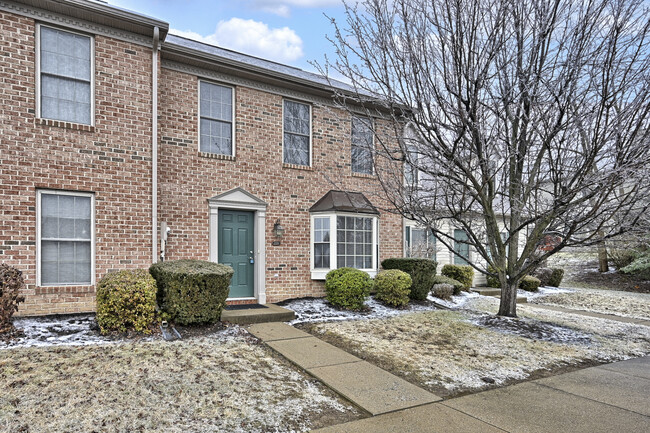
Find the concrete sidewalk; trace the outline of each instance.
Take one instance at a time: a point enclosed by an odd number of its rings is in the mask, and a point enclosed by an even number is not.
[[[398,411],[314,431],[320,433],[359,433],[363,432],[384,433],[392,432],[409,433],[464,432],[537,432],[541,433],[566,432],[650,432],[650,356],[591,368],[493,390],[410,409]]]
[[[304,332],[283,323],[274,322],[251,325],[249,331],[279,353],[373,416],[394,411],[420,406],[441,400],[439,397],[381,369]]]

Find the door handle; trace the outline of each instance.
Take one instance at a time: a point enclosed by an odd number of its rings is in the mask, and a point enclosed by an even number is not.
[[[249,258],[250,264],[254,264],[254,262],[253,251],[250,251],[250,256]]]

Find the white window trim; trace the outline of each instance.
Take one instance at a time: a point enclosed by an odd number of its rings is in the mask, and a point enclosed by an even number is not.
[[[201,128],[200,129],[201,119],[201,83],[204,82],[210,84],[229,88],[232,90],[231,95],[232,95],[231,130],[232,134],[231,141],[232,155],[219,154],[208,152],[202,152],[203,153],[210,153],[210,154],[236,157],[236,123],[235,121],[236,117],[235,94],[236,90],[235,86],[230,85],[219,82],[203,79],[199,79],[199,85],[197,86],[198,98],[197,96],[198,106],[197,128],[198,134],[197,144],[198,146],[198,151],[201,152]]]
[[[376,277],[378,266],[378,256],[379,234],[378,216],[373,214],[362,214],[350,212],[325,212],[321,213],[312,213],[310,216],[310,267],[312,280],[325,280],[327,273],[332,270],[337,268],[337,226],[336,222],[337,216],[348,216],[355,217],[372,218],[373,241],[372,248],[372,268],[366,269],[360,269],[368,274],[372,278]],[[314,262],[315,218],[325,218],[329,218],[330,224],[330,268],[314,268]]]
[[[41,60],[40,50],[41,44],[41,28],[44,27],[67,32],[91,38],[90,39],[90,116],[91,121],[90,126],[95,126],[95,36],[67,28],[37,23],[36,28],[35,53],[35,69],[36,77],[35,81],[36,93],[36,118],[72,123],[76,122],[63,121],[58,119],[51,119],[43,117],[41,113],[41,66],[40,68]]]
[[[351,156],[350,154],[351,169],[352,173],[356,174],[367,175],[375,175],[375,166],[374,162],[375,160],[373,152],[375,148],[375,136],[374,131],[375,119],[371,117],[364,116],[358,115],[352,115],[350,123],[350,140],[351,144],[350,149]],[[372,135],[372,140],[370,152],[371,164],[371,169],[370,173],[366,173],[358,172],[354,171],[354,164],[352,160],[352,148],[356,145],[352,142],[353,120],[355,118],[366,119],[370,122],[370,126]]]
[[[405,222],[403,226],[403,254],[406,259],[409,250],[409,246],[407,242],[406,235],[406,230],[408,227],[411,231],[411,240],[412,238],[412,229],[425,229],[425,227],[421,225],[416,222],[405,219]],[[438,258],[439,250],[437,237],[436,239],[434,235],[434,256],[433,260],[437,262]]]
[[[301,166],[301,164],[287,163],[285,161],[285,143],[284,139],[285,131],[284,113],[285,107],[285,101],[288,101],[305,105],[309,106],[309,164],[303,167],[312,167],[313,163],[313,113],[312,104],[309,102],[303,101],[296,99],[287,98],[283,98],[282,103],[282,116],[281,120],[282,126],[282,163],[285,164],[297,165]]]
[[[42,287],[85,286],[91,286],[95,285],[96,277],[96,266],[95,247],[96,243],[95,222],[95,193],[68,191],[40,189],[37,190],[36,211],[36,282],[37,286]],[[91,280],[89,284],[60,284],[43,286],[41,280],[41,200],[42,194],[57,195],[63,195],[85,197],[90,197],[91,201]]]

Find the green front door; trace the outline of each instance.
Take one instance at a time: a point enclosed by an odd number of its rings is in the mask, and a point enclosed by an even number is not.
[[[465,231],[456,229],[454,232],[454,248],[455,252],[454,257],[454,264],[459,265],[468,265],[469,253],[469,244],[467,243],[468,239],[468,235]]]
[[[254,297],[254,225],[254,212],[219,210],[218,215],[218,262],[233,267],[234,273],[230,287],[229,298]]]

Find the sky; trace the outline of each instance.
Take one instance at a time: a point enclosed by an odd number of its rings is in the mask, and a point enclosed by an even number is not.
[[[215,45],[297,67],[310,71],[315,71],[315,67],[309,63],[315,61],[324,64],[325,54],[331,59],[335,58],[334,49],[326,37],[334,35],[334,28],[326,15],[340,22],[344,22],[344,7],[341,0],[166,0],[108,0],[108,3],[166,21],[170,24],[170,33],[195,39]]]

